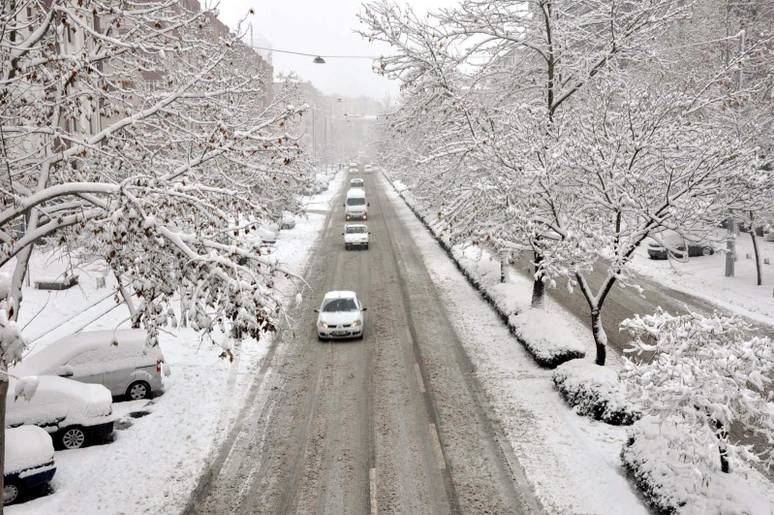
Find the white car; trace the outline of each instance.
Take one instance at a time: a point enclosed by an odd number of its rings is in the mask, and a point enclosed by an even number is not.
[[[35,425],[52,434],[55,445],[67,449],[75,449],[93,441],[104,440],[113,432],[112,397],[110,392],[106,387],[96,384],[86,384],[57,376],[38,376],[36,392],[29,400],[23,396],[15,397],[17,379],[10,377],[7,398],[6,427],[16,427],[24,425]]]
[[[362,338],[364,334],[364,319],[363,312],[367,309],[361,303],[354,291],[331,291],[326,293],[319,309],[315,311],[319,314],[317,320],[317,332],[319,340],[346,338]]]
[[[4,505],[12,504],[50,481],[56,472],[52,439],[46,431],[38,427],[27,425],[5,429],[5,456],[3,501]]]
[[[355,248],[363,249],[367,250],[369,246],[369,237],[370,233],[366,224],[346,224],[344,233],[341,234],[344,236],[345,249],[348,250]]]
[[[146,345],[147,333],[142,329],[120,329],[116,330],[86,331],[63,338],[29,355],[18,365],[12,368],[11,372],[18,377],[51,375],[69,378],[84,383],[101,384],[108,388],[114,397],[124,397],[130,400],[144,399],[164,391],[162,376],[169,376],[169,369],[159,346],[151,347]]]
[[[368,216],[368,208],[370,204],[366,198],[365,191],[360,188],[352,188],[347,191],[345,203],[345,218],[347,221],[356,219],[363,220],[367,220]]]
[[[353,188],[363,188],[364,186],[364,180],[361,178],[352,178],[350,181],[350,187]]]

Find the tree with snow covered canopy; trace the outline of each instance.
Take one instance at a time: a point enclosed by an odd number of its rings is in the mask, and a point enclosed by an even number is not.
[[[667,230],[686,235],[710,234],[725,215],[727,204],[739,190],[740,178],[755,159],[754,150],[746,141],[693,111],[698,99],[694,91],[681,91],[669,83],[637,84],[635,80],[619,76],[612,79],[601,78],[571,102],[581,106],[567,106],[565,128],[567,135],[560,150],[553,153],[554,166],[565,170],[561,184],[545,193],[553,208],[542,220],[557,235],[543,263],[548,277],[569,277],[571,287],[577,286],[588,303],[599,365],[605,365],[607,339],[602,323],[602,311],[609,293],[615,285],[637,286],[628,266],[636,250],[649,237],[660,239],[660,234]],[[592,284],[591,271],[603,271],[602,283]]]
[[[534,252],[535,275],[533,305],[541,306],[546,280],[542,264],[548,241],[553,239],[553,232],[542,224],[539,210],[551,210],[540,198],[542,191],[553,189],[558,178],[545,163],[551,156],[561,129],[558,116],[569,100],[602,73],[611,73],[617,59],[637,59],[648,53],[653,41],[687,8],[687,3],[664,0],[654,2],[585,0],[515,2],[511,0],[466,0],[454,8],[442,9],[422,20],[409,9],[403,10],[386,2],[367,5],[361,18],[369,28],[362,35],[391,44],[396,54],[381,59],[383,72],[409,86],[420,80],[436,99],[450,98],[458,111],[461,125],[468,128],[475,148],[489,154],[484,169],[510,180],[512,191],[520,191],[516,205],[508,200],[506,204],[529,222],[527,244]],[[461,177],[459,170],[451,170],[446,184],[457,186]],[[489,100],[481,105],[481,92],[486,92]],[[448,197],[448,191],[442,190],[435,197]]]
[[[658,310],[655,314],[635,317],[624,321],[620,327],[632,336],[630,355],[646,355],[648,359],[628,359],[620,376],[626,386],[627,394],[646,415],[652,415],[663,421],[675,421],[694,429],[688,436],[701,446],[715,446],[722,472],[731,472],[733,462],[761,463],[767,466],[774,464],[774,398],[772,394],[772,378],[767,374],[774,359],[774,343],[769,338],[755,335],[751,326],[737,317],[728,317],[715,314],[708,316],[692,312],[677,316]],[[763,442],[758,450],[731,440],[728,433],[733,424]],[[708,468],[710,463],[695,463],[702,469]]]
[[[0,343],[4,352],[0,359],[3,372],[21,357],[20,335],[15,323],[23,306],[22,285],[34,246],[41,245],[52,251],[68,243],[82,245],[106,259],[116,275],[134,324],[146,327],[151,343],[155,345],[159,326],[173,322],[172,297],[179,291],[187,293],[182,315],[205,334],[217,328],[257,337],[273,329],[282,308],[273,284],[277,275],[291,275],[240,240],[260,222],[279,218],[282,207],[293,204],[309,174],[296,139],[285,126],[304,110],[269,96],[272,77],[256,54],[215,20],[213,11],[199,11],[198,3],[185,0],[152,0],[120,3],[91,0],[7,0],[0,4],[0,266],[13,269],[0,301]],[[4,413],[6,381],[0,379],[0,413]]]

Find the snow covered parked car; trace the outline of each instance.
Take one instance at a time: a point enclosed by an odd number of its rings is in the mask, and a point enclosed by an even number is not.
[[[344,236],[345,249],[348,250],[354,248],[358,248],[367,250],[369,246],[369,234],[368,227],[364,224],[345,224],[345,232],[341,234]]]
[[[280,230],[289,230],[294,228],[296,224],[296,220],[292,213],[285,211],[282,215],[280,223]]]
[[[108,388],[113,396],[125,396],[132,401],[149,397],[153,394],[164,392],[162,376],[170,374],[160,347],[149,347],[146,343],[146,332],[141,329],[121,329],[123,330],[88,331],[65,337],[28,356],[17,366],[11,372],[17,376],[32,376],[51,375],[65,377],[81,382],[101,384]]]
[[[669,231],[657,235],[656,238],[649,239],[647,248],[648,254],[651,259],[666,259],[671,256],[678,259],[682,259],[687,257],[706,256],[712,255],[715,251],[712,243],[701,237],[685,236],[679,234],[675,232]]]
[[[35,425],[52,434],[55,445],[67,449],[79,448],[86,444],[104,440],[113,432],[112,397],[108,389],[99,384],[86,384],[57,376],[38,376],[35,394],[29,400],[24,396],[16,397],[15,393],[18,380],[10,377],[7,398],[6,427],[14,428],[24,425]]]
[[[23,498],[52,479],[56,471],[52,439],[46,431],[36,426],[26,425],[5,430],[5,459],[3,500],[5,505],[11,504]]]

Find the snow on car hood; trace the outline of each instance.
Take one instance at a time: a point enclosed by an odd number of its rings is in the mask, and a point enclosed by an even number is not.
[[[46,431],[36,426],[26,425],[14,428],[6,428],[5,433],[6,442],[5,447],[5,475],[15,473],[52,462],[54,458],[54,450],[51,437]]]
[[[43,375],[38,377],[38,385],[35,393],[31,400],[26,400],[22,398],[14,399],[15,379],[9,386],[9,394],[7,398],[8,412],[8,425],[14,425],[20,423],[41,423],[65,417],[69,419],[87,422],[89,418],[108,416],[112,411],[112,397],[110,391],[104,386],[97,384],[88,384],[60,377]]]
[[[358,311],[353,311],[345,312],[321,312],[318,321],[323,322],[329,325],[349,324],[356,320],[362,320],[362,314]]]

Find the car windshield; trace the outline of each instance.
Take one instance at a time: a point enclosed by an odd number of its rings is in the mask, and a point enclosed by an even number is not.
[[[346,229],[346,233],[351,234],[358,234],[365,233],[366,231],[366,227],[360,226],[348,226]]]
[[[331,300],[325,304],[323,308],[323,312],[330,312],[353,311],[357,311],[357,307],[354,299],[350,298],[340,298]]]
[[[350,206],[356,206],[365,205],[366,202],[364,197],[354,197],[352,198],[348,198],[347,201],[347,205]]]

